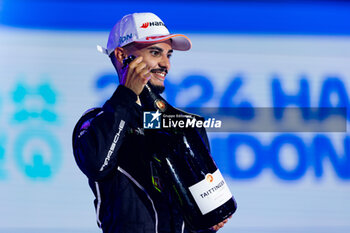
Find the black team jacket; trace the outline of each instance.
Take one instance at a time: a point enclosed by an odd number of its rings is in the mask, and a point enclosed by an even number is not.
[[[110,99],[100,108],[96,108],[88,111],[84,114],[75,127],[73,134],[73,148],[75,159],[80,169],[88,178],[89,185],[95,196],[94,204],[96,209],[97,223],[104,233],[183,233],[190,232],[186,227],[180,212],[169,192],[166,184],[162,183],[158,176],[157,168],[152,164],[151,159],[152,147],[157,147],[157,142],[145,136],[143,132],[142,121],[142,107],[136,103],[137,97],[135,93],[120,84]],[[209,148],[207,136],[204,130],[200,134]],[[202,232],[216,232],[210,230]]]

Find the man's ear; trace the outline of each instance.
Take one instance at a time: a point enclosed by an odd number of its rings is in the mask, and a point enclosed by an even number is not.
[[[116,58],[119,63],[123,64],[123,60],[126,58],[127,58],[126,50],[125,49],[121,47],[117,47],[114,51],[115,58]]]

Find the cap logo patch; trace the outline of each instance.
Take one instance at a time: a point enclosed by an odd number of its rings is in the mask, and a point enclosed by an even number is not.
[[[121,37],[120,36],[119,43],[120,44],[121,44],[128,40],[132,39],[132,33],[129,34]]]
[[[149,26],[149,22],[145,23],[144,22],[140,28],[147,28]]]
[[[168,35],[164,35],[160,36],[152,36],[146,37],[146,40],[150,40],[162,38],[167,36]]]
[[[160,21],[157,21],[153,22],[149,22],[143,23],[141,27],[139,28],[145,28],[143,29],[153,26],[164,26],[166,25],[162,22]]]

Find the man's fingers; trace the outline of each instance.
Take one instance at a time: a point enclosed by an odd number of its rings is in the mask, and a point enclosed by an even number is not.
[[[151,77],[151,74],[149,70],[144,70],[140,73],[140,77],[143,79],[143,83],[146,84]]]
[[[226,224],[228,222],[228,218],[226,219],[225,220],[210,228],[211,229],[216,231],[223,227],[225,223]],[[233,216],[228,217],[230,218]]]
[[[138,57],[131,63],[130,63],[129,67],[128,82],[129,83],[137,83],[141,81],[142,84],[146,84],[150,78],[151,77],[150,74],[149,69],[146,63],[142,62],[143,57]]]
[[[141,62],[140,63],[139,62],[135,68],[135,72],[138,74],[141,73],[143,69],[145,69],[147,65],[145,64],[147,63]]]
[[[130,66],[131,70],[134,66],[134,73],[137,76],[134,78],[138,79],[141,79],[142,83],[146,84],[151,77],[151,75],[148,67],[146,63],[142,62],[142,60],[140,60],[136,61],[136,64],[132,64],[134,65],[131,67]]]
[[[129,65],[130,70],[131,69],[135,69],[135,68],[138,64],[142,62],[143,58],[144,57],[140,56],[138,57],[132,61]]]

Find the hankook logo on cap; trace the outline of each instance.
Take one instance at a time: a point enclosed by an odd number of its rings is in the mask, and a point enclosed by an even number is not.
[[[143,29],[153,26],[165,26],[165,25],[164,23],[160,21],[155,21],[157,22],[149,22],[143,23],[141,27],[139,28],[145,28]]]

